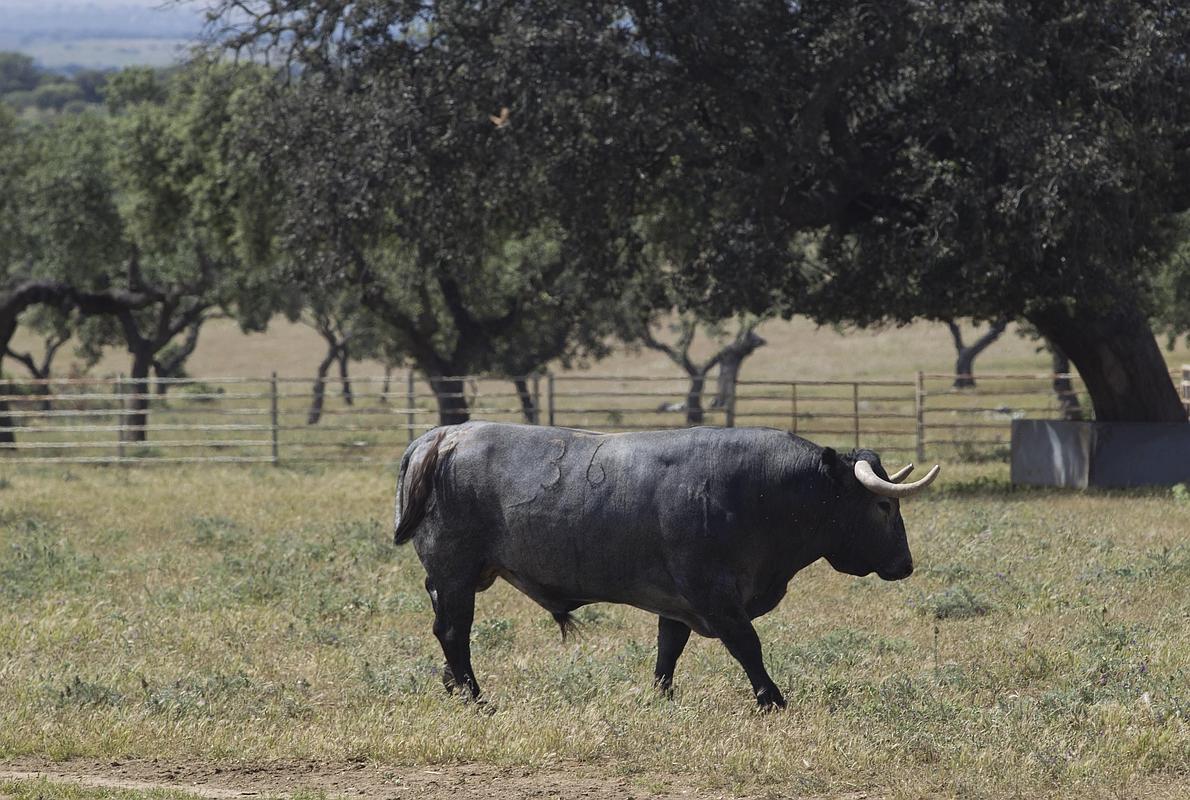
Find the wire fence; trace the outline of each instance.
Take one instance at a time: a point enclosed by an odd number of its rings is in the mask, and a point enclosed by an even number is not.
[[[338,382],[326,386],[318,423],[310,424],[314,393],[309,378],[233,378],[128,380],[120,377],[0,381],[0,464],[274,463],[328,462],[395,463],[411,440],[439,423],[439,398],[424,379],[408,370],[394,377],[352,377],[349,390]],[[1090,405],[1077,375],[983,374],[972,388],[954,388],[954,374],[917,373],[907,380],[755,380],[738,382],[734,395],[717,405],[705,395],[701,414],[685,408],[690,384],[681,377],[538,374],[519,379],[476,375],[460,378],[452,400],[464,402],[472,418],[615,431],[678,428],[693,424],[784,428],[821,444],[842,448],[865,447],[906,459],[947,458],[971,461],[1007,459],[1013,418],[1061,418],[1076,403],[1089,418]],[[1190,368],[1173,377],[1190,410]]]

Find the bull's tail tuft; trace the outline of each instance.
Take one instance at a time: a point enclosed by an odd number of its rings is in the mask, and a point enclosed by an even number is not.
[[[401,545],[412,538],[426,513],[434,486],[436,472],[440,457],[439,446],[445,431],[439,433],[425,448],[425,454],[407,475],[409,463],[416,448],[408,448],[402,459],[397,490],[397,501],[398,513],[394,531],[394,545]]]
[[[579,633],[579,623],[577,619],[568,612],[556,612],[552,614],[555,621],[559,626],[563,642],[567,641],[568,637]]]

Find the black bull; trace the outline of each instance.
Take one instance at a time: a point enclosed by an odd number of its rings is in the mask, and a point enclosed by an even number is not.
[[[896,496],[911,493],[889,481],[875,453],[863,450],[844,455],[778,430],[694,428],[680,431],[603,434],[568,429],[489,423],[468,423],[435,429],[411,443],[402,460],[397,489],[395,543],[412,540],[427,573],[426,584],[435,612],[434,632],[447,658],[443,676],[448,689],[463,687],[477,698],[480,690],[469,658],[475,595],[502,577],[554,615],[565,637],[572,610],[593,602],[625,603],[659,615],[656,684],[669,692],[675,666],[691,632],[720,639],[745,670],[760,706],[784,705],[782,695],[767,673],[752,620],[776,607],[796,573],[824,556],[836,570],[856,575],[875,573],[890,581],[912,573],[912,560]],[[915,492],[935,477],[937,470],[908,488]]]

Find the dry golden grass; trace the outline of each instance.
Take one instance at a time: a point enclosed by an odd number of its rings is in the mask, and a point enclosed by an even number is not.
[[[239,468],[4,470],[0,510],[0,759],[26,755],[158,758],[165,761],[365,760],[393,765],[473,762],[547,769],[571,763],[604,775],[672,776],[685,784],[796,795],[869,791],[892,797],[1174,797],[1190,786],[1190,504],[1167,491],[1071,494],[1007,489],[1001,465],[951,468],[940,490],[904,508],[919,569],[911,580],[893,584],[841,576],[820,563],[795,578],[784,604],[758,623],[771,671],[791,703],[786,713],[756,715],[741,671],[717,642],[695,640],[679,665],[676,700],[665,702],[650,690],[655,620],[633,609],[598,605],[581,612],[583,636],[563,645],[549,616],[502,582],[479,598],[474,644],[476,668],[491,703],[481,708],[445,696],[437,679],[440,657],[414,551],[388,545],[392,475],[382,470]]]

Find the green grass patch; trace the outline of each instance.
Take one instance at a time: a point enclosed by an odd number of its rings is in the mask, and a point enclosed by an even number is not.
[[[657,620],[632,608],[600,604],[579,610],[579,635],[563,642],[551,617],[502,581],[478,597],[472,655],[489,704],[478,708],[445,695],[423,572],[413,549],[390,544],[392,476],[380,470],[184,468],[169,471],[86,470],[13,473],[0,516],[0,672],[0,757],[158,758],[164,763],[364,760],[395,767],[474,762],[535,771],[572,763],[609,776],[680,776],[679,784],[753,793],[877,794],[901,799],[941,793],[966,797],[1176,797],[1190,761],[1190,638],[1184,609],[1190,590],[1190,508],[1166,492],[1063,493],[1007,491],[996,467],[956,467],[956,485],[903,505],[918,571],[906,582],[849,578],[818,562],[794,579],[780,608],[756,621],[770,671],[790,702],[783,714],[757,715],[742,671],[719,643],[694,637],[677,668],[675,699],[667,702],[651,689]]]

